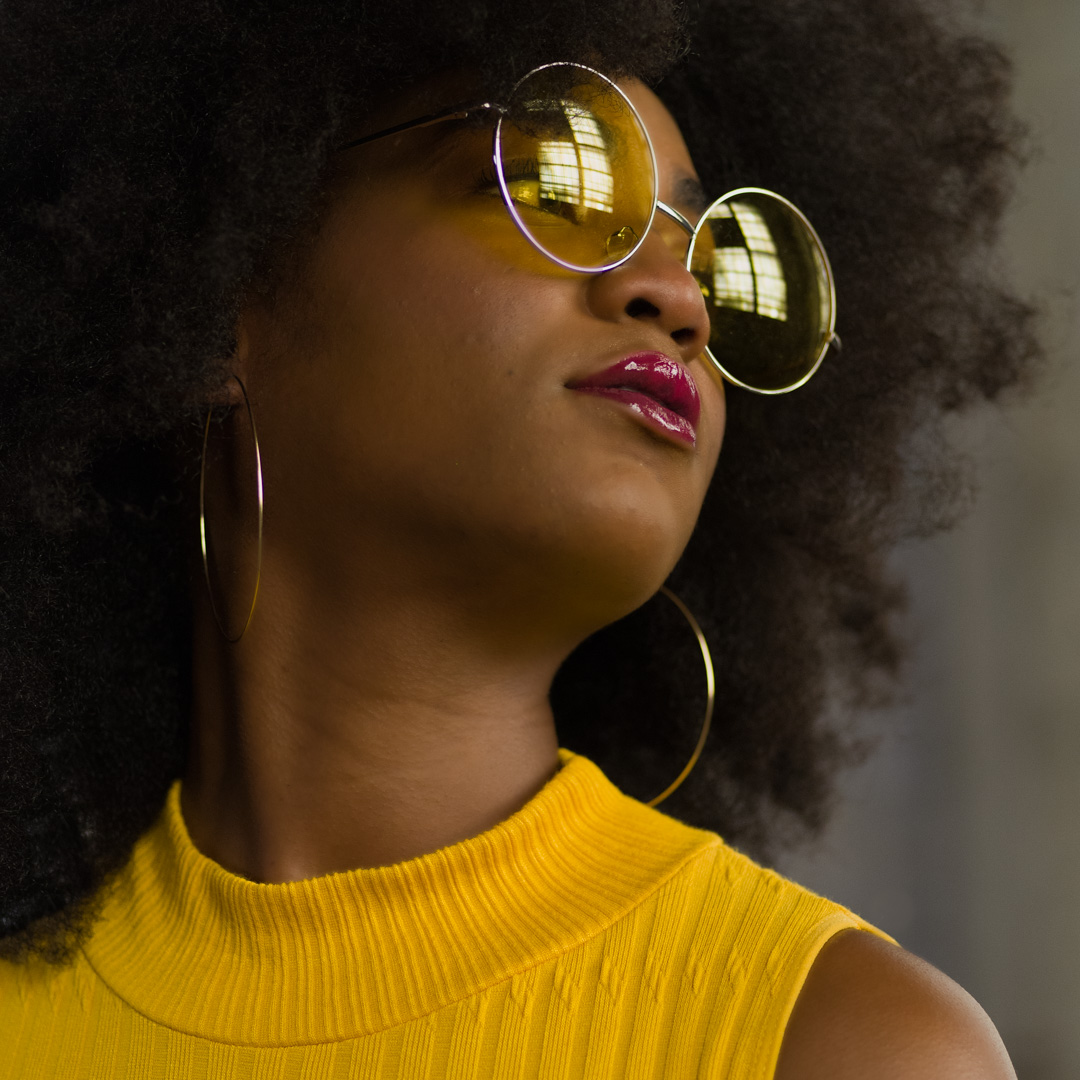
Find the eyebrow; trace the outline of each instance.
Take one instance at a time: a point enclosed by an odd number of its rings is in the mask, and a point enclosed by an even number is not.
[[[699,180],[687,173],[680,173],[674,185],[673,194],[673,200],[676,208],[682,207],[693,212],[695,219],[703,213],[707,207],[709,202],[704,189]]]

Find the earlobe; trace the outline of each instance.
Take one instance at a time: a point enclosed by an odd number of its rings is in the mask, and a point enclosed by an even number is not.
[[[243,397],[238,385],[236,371],[238,365],[230,364],[227,369],[224,383],[214,389],[205,401],[210,409],[233,408],[243,404]]]
[[[211,392],[205,401],[210,408],[232,408],[245,404],[239,382],[247,382],[247,359],[250,353],[250,336],[242,316],[237,322],[231,350],[221,366],[224,372],[224,381]]]

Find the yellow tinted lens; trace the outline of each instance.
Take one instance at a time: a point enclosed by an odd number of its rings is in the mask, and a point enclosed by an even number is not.
[[[619,262],[634,250],[650,224],[655,205],[655,174],[652,154],[645,131],[629,103],[613,85],[599,75],[577,65],[552,65],[529,76],[519,85],[499,126],[498,166],[511,201],[511,212],[530,240],[549,256],[575,269],[599,269]]]
[[[737,381],[757,390],[779,391],[799,385],[816,367],[832,333],[834,315],[831,279],[823,249],[809,225],[796,209],[780,197],[764,191],[749,190],[732,193],[711,206],[698,230],[690,256],[690,267],[706,301],[711,322],[709,350],[722,369]]]

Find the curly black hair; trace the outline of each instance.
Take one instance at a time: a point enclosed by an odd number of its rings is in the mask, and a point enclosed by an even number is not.
[[[1009,65],[997,47],[953,27],[949,11],[912,0],[553,0],[535,9],[476,0],[227,4],[209,0],[23,0],[0,5],[0,303],[0,936],[13,956],[36,948],[53,957],[93,912],[93,899],[155,817],[185,757],[191,628],[184,471],[174,448],[200,419],[207,395],[223,382],[241,297],[317,219],[331,150],[376,101],[436,71],[472,68],[493,95],[543,61],[574,60],[651,83],[679,121],[708,192],[755,184],[786,194],[814,221],[835,266],[843,347],[803,390],[776,399],[730,390],[726,444],[696,532],[670,583],[702,620],[717,661],[717,720],[701,763],[664,809],[760,853],[791,823],[819,826],[829,802],[830,778],[848,750],[836,717],[882,695],[899,663],[892,617],[902,595],[883,569],[889,543],[948,517],[953,491],[939,433],[946,414],[1021,382],[1038,353],[1029,308],[998,282],[990,252],[1017,158],[1018,130],[1007,108]],[[652,796],[679,770],[696,738],[705,693],[691,635],[658,599],[588,642],[563,666],[552,692],[561,744],[591,755],[632,795]]]

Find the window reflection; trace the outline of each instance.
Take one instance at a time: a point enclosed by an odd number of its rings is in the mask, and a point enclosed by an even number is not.
[[[538,147],[540,198],[611,213],[613,209],[614,182],[608,150],[596,118],[589,110],[571,101],[564,101],[559,103],[571,132],[571,139],[540,139]]]
[[[712,227],[717,246],[713,253],[713,273],[714,303],[718,306],[757,314],[785,322],[788,316],[787,286],[772,234],[761,212],[745,202],[733,201],[719,205],[711,216],[715,223]]]

